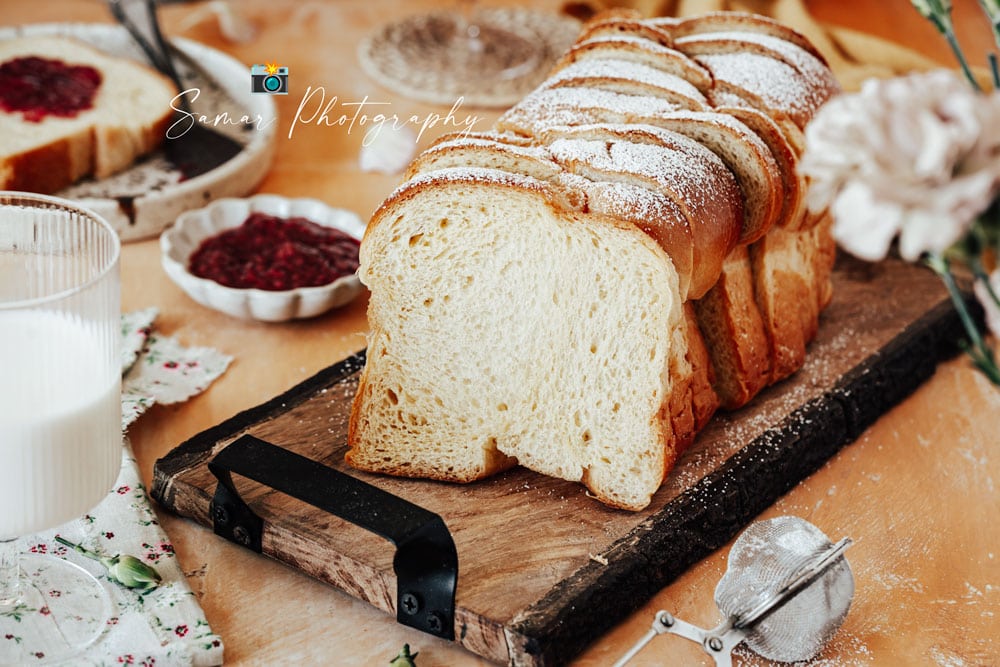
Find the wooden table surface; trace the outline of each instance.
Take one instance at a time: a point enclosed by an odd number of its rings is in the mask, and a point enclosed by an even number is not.
[[[1000,394],[958,357],[942,365],[933,378],[762,516],[798,515],[818,525],[834,540],[849,535],[855,543],[848,553],[858,586],[853,605],[840,632],[813,665],[882,665],[915,664],[963,666],[1000,664],[1000,454]],[[385,665],[405,642],[420,652],[419,666],[484,664],[482,660],[446,642],[397,625],[391,617],[286,567],[227,543],[201,527],[160,510],[159,515],[213,629],[224,637],[227,665]],[[210,345],[236,357],[232,367],[207,392],[180,406],[153,408],[129,432],[146,483],[150,481],[154,461],[193,435],[288,388],[365,345],[365,298],[314,320],[283,325],[238,321],[195,304],[160,269],[157,240],[128,243],[123,252],[123,306],[127,311],[156,305],[161,310],[157,328],[189,345]],[[362,34],[402,11],[402,0],[343,0],[337,1],[249,0],[234,4],[259,27],[256,39],[239,45],[224,40],[212,19],[191,19],[204,5],[169,5],[164,12],[167,34],[180,34],[228,52],[243,63],[276,61],[289,67],[292,86],[322,86],[341,101],[387,101],[399,116],[447,111],[401,99],[368,79],[358,68],[355,49]],[[259,191],[318,198],[367,216],[396,183],[397,177],[362,173],[357,166],[363,131],[302,124],[285,137],[299,97],[278,98],[281,119],[276,162]],[[595,637],[573,664],[609,665],[646,631],[659,608],[707,628],[720,620],[711,596],[726,566],[727,546],[699,563],[605,636]],[[950,54],[934,30],[903,0],[812,0],[805,3],[817,19],[889,38],[951,66]],[[108,21],[107,11],[99,0],[3,0],[2,24],[59,21]],[[679,639],[659,638],[633,664],[711,664],[698,647]],[[992,47],[989,31],[973,0],[955,0],[956,22],[971,57]],[[749,652],[739,651],[736,665],[768,664]],[[486,128],[496,114],[472,109]],[[407,11],[436,4],[410,2]],[[439,127],[423,136],[422,144],[441,132]],[[555,8],[559,2],[532,3]]]

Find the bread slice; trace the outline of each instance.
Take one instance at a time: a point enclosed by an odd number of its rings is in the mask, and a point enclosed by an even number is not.
[[[715,377],[713,388],[718,396],[721,407],[732,410],[747,404],[771,380],[771,360],[769,340],[754,295],[754,281],[747,247],[742,245],[734,249],[726,259],[720,279],[703,298],[693,302],[699,328],[711,359]]]
[[[633,224],[656,240],[672,259],[678,276],[679,294],[686,293],[693,264],[694,246],[686,219],[672,199],[633,183],[594,181],[566,172],[548,158],[543,146],[524,146],[517,137],[494,133],[478,133],[474,136],[453,135],[435,143],[415,159],[407,173],[407,178],[437,170],[466,167],[498,169],[547,181],[563,192],[568,207],[578,211],[588,211]],[[685,322],[673,335],[684,337],[672,346],[669,367],[673,385],[668,412],[674,441],[667,444],[667,452],[680,452],[690,444],[718,407],[719,402],[713,390],[714,376],[706,347],[696,323],[693,309],[688,301],[685,305]]]
[[[829,216],[825,216],[810,229],[793,232],[775,228],[765,237],[750,247],[750,257],[754,280],[755,299],[762,317],[770,351],[771,365],[769,383],[774,383],[794,373],[804,363],[807,345],[815,336],[818,329],[820,313],[832,297],[832,285],[830,281],[836,250]]]
[[[543,88],[532,93],[499,117],[496,126],[499,131],[529,137],[538,137],[548,128],[554,126],[573,126],[600,122],[609,123],[629,123],[633,118],[677,111],[684,107],[667,99],[646,95],[630,95],[582,86]]]
[[[720,406],[720,399],[715,390],[716,382],[716,372],[705,341],[698,324],[693,302],[688,301],[684,303],[683,319],[684,347],[686,351],[686,362],[692,368],[689,374],[675,375],[671,410],[675,447],[679,456],[694,441],[696,436],[708,423]]]
[[[714,376],[712,385],[722,408],[733,410],[747,404],[760,390],[793,374],[804,362],[808,344],[817,334],[820,314],[832,297],[831,275],[836,252],[829,216],[825,216],[811,228],[794,231],[774,227],[764,238],[748,247],[738,246],[727,258],[719,281],[703,298],[693,303],[699,328],[711,359]]]
[[[101,81],[91,108],[70,117],[46,116],[38,122],[27,120],[21,112],[0,111],[0,188],[49,193],[55,192],[87,175],[104,178],[129,166],[140,156],[153,150],[161,144],[173,112],[170,105],[176,93],[170,81],[156,72],[134,61],[107,55],[78,40],[61,37],[30,37],[0,41],[0,62],[32,56],[92,67],[101,74]]]
[[[781,202],[775,225],[793,231],[811,225],[812,221],[807,215],[805,196],[807,189],[806,179],[798,168],[798,157],[803,147],[797,142],[805,143],[802,131],[791,123],[782,128],[768,116],[757,109],[749,107],[723,107],[715,109],[719,113],[734,118],[754,132],[767,147],[780,175],[781,189]]]
[[[735,32],[749,34],[767,35],[794,44],[827,66],[825,58],[805,36],[787,25],[766,16],[740,12],[709,12],[700,15],[679,19],[671,17],[658,17],[647,19],[646,23],[668,33],[672,40],[682,39],[689,36],[708,33]]]
[[[576,43],[558,62],[554,71],[559,71],[574,63],[589,60],[610,59],[637,63],[680,77],[702,92],[711,90],[712,82],[710,73],[684,53],[664,46],[646,38],[627,35],[611,35],[609,36],[598,36]]]
[[[536,142],[530,137],[507,132],[502,132],[494,130],[490,130],[472,131],[464,130],[459,132],[446,133],[436,138],[429,144],[428,148],[432,148],[439,144],[463,139],[489,141],[526,148],[530,148],[535,146]]]
[[[609,36],[613,37],[626,36],[640,37],[666,47],[672,47],[673,38],[670,32],[650,21],[643,19],[641,13],[635,10],[624,8],[613,8],[598,13],[585,23],[577,39],[578,43],[600,37]]]
[[[676,48],[691,57],[716,54],[753,53],[779,60],[792,67],[802,75],[819,86],[836,91],[839,87],[831,71],[824,61],[791,42],[770,35],[745,32],[711,32],[697,34],[680,38],[676,42]]]
[[[565,171],[550,158],[544,148],[532,145],[528,146],[505,142],[501,135],[468,137],[460,135],[451,135],[436,142],[418,155],[409,165],[403,179],[408,180],[419,174],[449,168],[476,167],[503,170],[528,176],[545,181],[556,180]]]
[[[826,98],[820,91],[814,88],[792,67],[779,60],[752,53],[729,53],[698,56],[694,58],[712,73],[715,81],[715,89],[736,96],[755,108],[763,110],[774,118],[786,118],[802,129]]]
[[[496,170],[460,169],[431,172],[405,183],[375,212],[362,244],[360,277],[372,292],[369,303],[370,343],[350,421],[348,464],[374,472],[460,481],[476,480],[517,462],[542,473],[583,482],[594,495],[611,506],[636,510],[647,505],[675,457],[668,407],[672,393],[670,363],[685,339],[675,334],[682,323],[682,306],[671,261],[657,243],[632,225],[559,207],[560,196],[549,183]]]
[[[711,62],[727,82],[743,81],[743,87],[767,99],[764,88],[771,86],[770,104],[776,100],[792,109],[799,105],[804,110],[789,114],[801,128],[826,100],[840,91],[839,85],[824,61],[789,41],[768,35],[745,32],[701,33],[676,40],[676,48],[711,69]],[[742,72],[732,58],[721,58],[717,56],[737,56],[756,63],[759,72]],[[801,82],[797,81],[781,68],[776,68],[761,58],[780,62],[798,74]],[[763,84],[757,77],[764,77]],[[753,87],[746,84],[752,81]]]
[[[647,95],[659,98],[681,108],[692,110],[706,110],[710,107],[707,98],[693,85],[681,77],[663,70],[627,60],[610,58],[606,59],[587,59],[571,63],[556,71],[542,84],[542,88],[589,88],[633,95]]]

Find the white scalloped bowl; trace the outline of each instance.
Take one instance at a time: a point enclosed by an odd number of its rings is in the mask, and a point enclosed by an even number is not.
[[[168,276],[194,300],[203,305],[236,317],[271,322],[277,322],[314,317],[350,302],[364,289],[356,274],[344,276],[329,284],[282,291],[271,291],[252,288],[234,288],[191,274],[188,269],[189,259],[202,241],[223,231],[239,226],[253,213],[257,212],[285,218],[301,216],[320,225],[336,228],[360,241],[366,226],[357,215],[349,211],[331,207],[318,200],[305,198],[287,198],[275,195],[258,195],[248,198],[228,198],[220,199],[203,208],[186,212],[178,217],[175,223],[160,235],[162,265]]]

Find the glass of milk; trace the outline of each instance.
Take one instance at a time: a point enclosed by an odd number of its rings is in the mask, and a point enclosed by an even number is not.
[[[110,610],[110,598],[101,584],[85,570],[54,556],[18,553],[17,539],[82,517],[107,495],[119,474],[122,453],[121,402],[119,238],[111,227],[95,214],[68,201],[24,193],[0,192],[0,664],[40,663],[36,656],[18,656],[19,647],[44,646],[44,663],[65,660],[93,643],[104,630]],[[2,641],[4,636],[16,636],[20,641]]]

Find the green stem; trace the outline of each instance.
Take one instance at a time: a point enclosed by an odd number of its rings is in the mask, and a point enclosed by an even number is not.
[[[990,278],[978,257],[973,257],[968,260],[969,266],[973,273],[976,279],[981,281],[996,306],[1000,309],[1000,300],[991,283]]]
[[[998,67],[998,60],[996,54],[990,53],[988,56],[988,60],[995,90],[1000,90],[1000,67]],[[1000,42],[1000,33],[997,33],[997,38]]]
[[[940,23],[936,22],[942,33],[948,42],[966,77],[974,89],[978,92],[982,90],[975,78],[966,60],[963,52],[958,42],[953,30],[947,28]]]
[[[56,535],[54,539],[61,544],[72,549],[89,558],[102,563],[100,556],[93,552],[88,550],[81,545],[72,542],[58,535]]]
[[[991,350],[985,343],[979,331],[968,310],[967,305],[956,283],[946,260],[939,256],[932,254],[926,257],[925,262],[943,281],[970,340],[971,344],[966,351],[976,365],[990,380],[994,384],[1000,387],[1000,368],[998,368]]]

